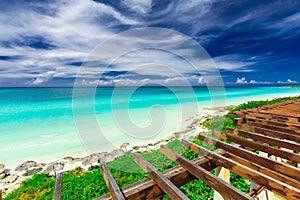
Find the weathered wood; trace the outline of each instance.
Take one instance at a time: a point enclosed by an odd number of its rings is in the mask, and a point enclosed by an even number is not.
[[[244,118],[265,120],[274,121],[276,122],[287,123],[299,124],[299,122],[291,122],[285,119],[276,118],[272,118],[270,115],[266,115],[257,113],[255,114],[243,114],[239,116],[243,118]]]
[[[250,140],[233,136],[228,134],[226,134],[216,131],[215,131],[212,133],[216,136],[221,138],[221,139],[230,141],[243,146],[243,147],[247,147],[265,152],[269,154],[269,155],[273,155],[279,157],[298,163],[300,163],[300,155],[295,153],[290,152],[279,149],[269,146]]]
[[[258,119],[254,117],[248,116],[247,115],[244,119],[245,122],[247,122],[251,121],[260,123],[273,125],[278,126],[290,128],[294,129],[298,129],[299,131],[300,127],[300,124],[298,124],[290,122],[281,122],[274,120],[266,120]]]
[[[299,121],[299,117],[297,117],[289,115],[282,115],[267,113],[263,113],[258,111],[250,110],[242,110],[244,111],[233,112],[229,114],[233,116],[245,117],[250,116],[263,119],[274,119],[282,121],[288,121],[298,123]]]
[[[246,118],[234,118],[234,120],[233,121],[235,125],[239,126],[243,124],[243,122],[244,124],[246,120],[244,119]]]
[[[277,114],[281,114],[284,113],[284,115],[289,116],[294,115],[295,117],[299,117],[299,104],[297,107],[293,106],[285,106],[279,107],[275,109],[271,109],[267,110],[260,109],[260,112],[263,113]]]
[[[253,126],[248,125],[244,124],[238,127],[252,132],[254,132],[259,133],[267,136],[279,138],[289,140],[295,142],[300,143],[300,137],[295,135],[290,134],[278,131],[276,131],[269,129]]]
[[[111,196],[113,200],[125,200],[125,198],[122,192],[118,186],[112,175],[109,170],[106,164],[107,163],[102,162],[101,164],[100,162],[100,169],[103,176],[105,182],[110,192]]]
[[[208,185],[219,192],[223,196],[229,199],[252,199],[251,197],[247,195],[242,192],[224,181],[220,179],[216,176],[212,174],[208,171],[200,167],[195,165],[190,161],[163,145],[162,145],[160,149],[162,153],[168,157],[170,159],[178,163],[196,177],[200,179],[206,183]]]
[[[297,122],[295,123],[299,122],[299,117],[297,116],[292,116],[292,114],[285,115],[283,114],[278,114],[264,113],[260,112],[257,114],[264,115],[268,115],[272,118],[270,119],[276,119],[284,121]]]
[[[259,185],[258,186],[249,192],[248,195],[253,198],[255,198],[258,194],[264,190],[264,187],[263,187]]]
[[[249,120],[248,125],[253,126],[269,129],[282,132],[287,133],[294,134],[292,135],[300,136],[300,130],[298,129],[292,129],[284,127],[273,125],[257,122],[253,122],[250,121]]]
[[[293,101],[278,103],[275,104],[262,106],[258,108],[255,108],[238,111],[232,112],[229,114],[236,115],[242,115],[254,113],[254,114],[258,113],[257,114],[261,113],[264,114],[264,113],[269,114],[276,114],[294,117],[300,117],[300,112],[298,108],[299,108],[300,104],[298,100],[293,100]]]
[[[208,144],[215,146],[229,152],[245,159],[253,162],[270,169],[288,176],[295,179],[300,180],[300,169],[298,169],[289,165],[282,163],[272,159],[260,156],[254,153],[241,148],[239,148],[231,144],[228,144],[224,142],[208,137],[205,136],[200,134],[198,138]]]
[[[270,116],[277,118],[275,117],[284,118],[293,118],[298,119],[300,116],[298,112],[292,110],[296,110],[296,107],[294,106],[290,106],[286,105],[279,108],[280,107],[269,109],[255,108],[244,110],[238,111],[233,113],[250,114],[263,114],[272,115]]]
[[[287,107],[284,108],[286,109],[279,109],[263,110],[259,110],[258,112],[260,113],[273,115],[278,116],[282,116],[290,118],[294,118],[299,119],[299,114],[295,112],[291,112],[292,110]]]
[[[300,199],[300,190],[283,182],[280,181],[265,175],[265,174],[258,172],[252,169],[242,165],[223,156],[214,153],[204,148],[185,140],[182,141],[183,146],[184,146],[197,153],[209,159],[210,159],[218,165],[220,165],[249,180],[263,186],[268,189],[272,191],[274,191],[282,195],[288,199]]]
[[[134,161],[142,168],[144,172],[146,172],[157,185],[172,199],[177,200],[178,199],[188,200],[189,198],[185,196],[185,194],[178,189],[175,185],[160,172],[150,163],[137,153],[135,153],[134,156]]]
[[[258,134],[251,133],[243,130],[240,130],[227,127],[226,130],[227,131],[233,134],[248,138],[252,139],[256,141],[264,142],[265,143],[274,145],[278,147],[282,147],[298,152],[300,152],[300,146],[298,143],[294,143],[289,141],[285,141],[277,139],[275,139],[271,137]]]
[[[62,187],[62,180],[63,172],[59,173],[56,175],[56,181],[54,193],[54,200],[59,200],[61,199]]]
[[[280,181],[297,188],[300,189],[300,181],[297,180],[285,175],[272,170],[262,166],[250,161],[232,154],[230,153],[225,153],[224,156],[232,160],[250,168],[254,170],[262,173],[268,176]]]
[[[164,193],[150,178],[147,178],[127,186],[123,187],[122,190],[126,198],[126,199],[131,200],[154,199],[161,197]],[[178,187],[182,186],[195,179],[195,177],[185,170],[183,167],[179,166],[175,166],[175,167],[165,170],[165,171],[161,173],[165,176]],[[216,166],[215,164],[207,159],[202,157],[203,158],[197,158],[193,160],[193,164],[200,166],[205,169],[207,170],[211,170],[215,168]],[[111,198],[110,194],[106,194],[99,197],[95,199],[97,200],[111,200]],[[217,152],[219,152],[218,149]]]

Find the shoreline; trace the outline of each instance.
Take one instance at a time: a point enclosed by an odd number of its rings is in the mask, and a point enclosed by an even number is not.
[[[13,189],[17,188],[22,181],[26,179],[31,177],[34,173],[44,172],[50,175],[54,175],[59,172],[72,170],[77,167],[81,167],[86,171],[92,168],[92,166],[97,165],[99,159],[108,163],[116,159],[125,155],[126,153],[124,149],[116,149],[110,152],[103,152],[90,154],[86,153],[83,157],[77,154],[78,155],[70,155],[57,159],[44,159],[44,161],[47,160],[47,162],[39,161],[40,162],[32,161],[27,161],[23,163],[19,163],[14,166],[20,170],[11,169],[7,169],[4,167],[7,176],[0,180],[0,187],[3,190],[4,196],[11,192]],[[212,116],[215,111],[224,113],[225,109],[223,108],[230,106],[236,106],[246,101],[244,99],[238,99],[223,106],[211,107],[202,107],[203,113],[199,115],[193,116],[186,120],[188,122],[186,127],[184,129],[170,134],[164,138],[157,141],[151,141],[144,145],[128,145],[130,148],[130,152],[145,151],[151,151],[159,148],[163,144],[175,139],[187,139],[191,137],[195,136],[202,132],[209,131],[205,128],[198,125],[206,119]],[[285,94],[283,95],[265,95],[258,98],[252,99],[248,99],[247,101],[256,100],[260,100],[273,99],[279,97],[285,97],[295,95],[293,94]],[[82,153],[78,153],[82,155]],[[0,170],[1,172],[1,165]]]
[[[171,105],[171,114],[167,114],[172,118],[167,118],[168,128],[161,133],[147,141],[132,139],[126,136],[120,135],[122,133],[111,126],[101,126],[101,128],[105,134],[105,136],[112,145],[108,149],[104,146],[94,151],[89,151],[82,142],[75,130],[58,126],[59,130],[58,133],[53,132],[57,130],[43,131],[50,135],[46,132],[51,132],[51,134],[55,134],[55,136],[47,138],[48,137],[41,137],[42,133],[37,132],[34,136],[35,137],[34,141],[28,140],[20,139],[14,139],[12,143],[3,142],[3,151],[0,152],[3,155],[1,163],[5,164],[8,168],[13,169],[19,164],[28,160],[28,158],[41,162],[49,163],[66,156],[79,157],[83,157],[95,152],[108,151],[118,148],[124,142],[128,142],[133,146],[140,144],[147,145],[147,143],[154,143],[166,137],[179,130],[182,130],[190,124],[185,124],[183,119],[181,125],[178,122],[177,118],[172,119],[179,113],[172,111],[173,105]],[[197,102],[199,106],[197,112],[190,112],[183,117],[184,120],[199,113],[202,115],[206,114],[208,110],[202,109],[211,106],[220,106],[237,105],[250,100],[262,100],[280,97],[298,95],[299,92],[294,91],[292,92],[284,93],[266,94],[255,96],[240,96],[235,93],[228,93],[235,97],[228,96],[223,103],[227,105],[211,105],[212,102],[208,101],[203,101],[201,100]],[[188,103],[183,103],[181,109],[189,110],[193,110],[195,101],[191,103],[187,102]],[[13,127],[19,126],[16,124],[7,124]],[[68,122],[68,127],[74,125]],[[113,134],[106,134],[112,131],[115,133]],[[39,128],[33,131],[41,131]],[[11,135],[8,131],[5,135]],[[38,127],[39,126],[35,125],[31,128]],[[23,135],[27,134],[26,129]],[[39,145],[44,145],[40,149]],[[61,119],[60,121],[67,120],[65,119]],[[167,112],[169,112],[168,107],[167,108]],[[44,123],[40,125],[43,127]],[[100,117],[106,117],[105,115]],[[22,127],[23,124],[19,125]],[[28,145],[29,141],[31,144]]]
[[[199,126],[200,123],[205,120],[212,116],[209,114],[207,115],[201,115],[193,116],[185,121],[190,122],[184,129],[173,133],[164,138],[157,141],[149,142],[144,145],[130,145],[126,152],[122,149],[116,149],[110,152],[102,152],[90,154],[85,156],[70,155],[59,159],[47,160],[48,162],[39,161],[35,160],[29,160],[22,163],[17,164],[14,169],[10,169],[4,168],[7,174],[5,178],[0,179],[0,188],[2,188],[3,196],[4,197],[8,194],[14,189],[19,187],[20,183],[26,179],[30,178],[34,174],[42,172],[52,176],[60,172],[72,170],[78,167],[80,167],[87,171],[91,170],[95,166],[99,164],[98,161],[99,160],[109,163],[119,158],[120,157],[125,156],[127,152],[149,152],[153,150],[159,149],[161,144],[166,144],[170,141],[177,139],[187,139],[191,137],[195,136],[201,132],[208,131],[207,129]],[[209,111],[209,112],[213,112],[213,109]]]

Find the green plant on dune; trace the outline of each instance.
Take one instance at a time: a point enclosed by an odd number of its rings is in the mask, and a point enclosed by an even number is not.
[[[101,174],[99,167],[94,167],[96,168],[86,173],[81,167],[67,172],[63,175],[62,194],[62,199],[68,200],[83,199],[92,199],[107,193],[108,190]],[[55,182],[55,177],[50,177],[42,173],[41,174],[37,174],[23,182],[19,188],[15,190],[5,198],[5,200],[16,199],[24,200],[31,199],[53,199],[53,195]],[[112,162],[108,165],[113,176],[119,186],[123,187],[148,177],[148,175],[142,171],[134,161],[134,157],[132,153],[128,153],[127,155]],[[195,180],[179,188],[191,199],[205,199],[213,196],[213,189],[200,180]],[[158,169],[163,171],[178,164],[168,159],[158,150],[155,150],[150,152],[141,153],[144,157]],[[191,151],[184,148],[178,139],[168,143],[167,146],[190,160],[197,158],[199,155]],[[202,142],[195,138],[194,142],[211,150],[217,149],[212,146],[205,146]],[[133,170],[141,173],[134,173],[126,172],[125,168],[124,171],[120,170],[115,166],[120,166],[125,167],[126,165],[128,171]],[[162,199],[169,199],[165,195]]]
[[[230,115],[226,115],[224,116],[216,116],[212,118],[208,118],[201,123],[202,126],[211,130],[215,130],[224,131],[225,128],[228,127],[232,127],[232,128],[236,127],[233,122],[234,117]]]
[[[23,200],[40,199],[53,199],[53,189],[55,185],[55,178],[53,177],[49,177],[45,174],[43,173],[39,173],[41,174],[35,174],[30,178],[25,180],[21,183],[19,188],[15,190],[6,197],[5,200],[12,200],[19,199]]]
[[[279,103],[285,102],[287,101],[300,99],[300,96],[296,96],[292,97],[287,97],[277,98],[270,100],[251,101],[244,103],[243,103],[233,108],[232,108],[228,110],[232,112],[237,111],[244,110],[253,108],[257,108],[262,106],[274,104]]]

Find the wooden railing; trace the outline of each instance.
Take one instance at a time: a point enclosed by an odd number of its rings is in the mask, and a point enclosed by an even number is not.
[[[62,184],[62,180],[63,172],[59,173],[56,175],[56,181],[54,193],[54,200],[61,200]]]

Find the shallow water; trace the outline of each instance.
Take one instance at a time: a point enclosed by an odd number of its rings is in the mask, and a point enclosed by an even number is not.
[[[107,151],[118,147],[125,141],[134,144],[145,144],[165,137],[169,134],[183,128],[190,116],[203,113],[203,107],[235,104],[256,99],[270,99],[282,96],[292,96],[299,95],[300,88],[262,87],[227,87],[224,94],[221,89],[212,90],[202,87],[189,88],[179,87],[166,88],[162,87],[143,87],[131,93],[133,88],[98,88],[95,94],[91,88],[82,88],[76,89],[76,93],[72,100],[73,88],[0,88],[0,163],[4,163],[9,167],[27,160],[45,161],[59,158],[69,155],[82,155],[96,151]]]

